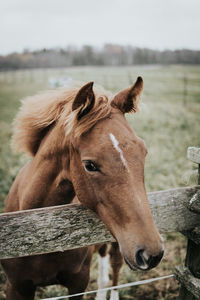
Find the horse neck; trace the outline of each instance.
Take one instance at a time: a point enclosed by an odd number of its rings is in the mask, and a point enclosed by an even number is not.
[[[58,128],[54,127],[44,138],[33,160],[29,166],[26,178],[26,190],[27,192],[25,196],[23,194],[23,209],[51,206],[57,205],[66,204],[70,203],[73,199],[75,195],[73,186],[70,179],[69,164],[69,150],[68,146],[64,145],[64,137]]]

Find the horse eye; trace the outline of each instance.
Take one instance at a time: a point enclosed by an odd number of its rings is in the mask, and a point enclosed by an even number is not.
[[[85,165],[85,169],[90,172],[95,172],[99,171],[99,170],[95,163],[91,161],[84,161]]]

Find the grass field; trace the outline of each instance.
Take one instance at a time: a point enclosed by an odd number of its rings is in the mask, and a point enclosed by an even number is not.
[[[41,90],[49,88],[49,80],[53,78],[61,78],[85,81],[93,81],[114,92],[127,87],[135,80],[138,75],[144,76],[144,92],[142,98],[141,112],[135,115],[127,115],[127,119],[137,134],[145,140],[149,153],[147,157],[145,174],[147,191],[161,190],[181,186],[196,184],[196,166],[186,159],[186,151],[188,146],[200,146],[200,67],[196,66],[136,66],[134,67],[89,67],[62,69],[56,69],[8,72],[0,73],[0,125],[1,129],[0,136],[0,211],[3,212],[4,201],[14,178],[19,170],[28,159],[25,155],[20,156],[12,153],[10,146],[12,131],[12,121],[20,105],[20,99],[28,95],[32,95]],[[135,280],[172,273],[174,266],[180,264],[184,257],[185,249],[185,240],[181,235],[173,233],[165,236],[165,243],[166,249],[165,256],[159,267],[147,273],[132,272],[124,265],[120,278],[121,283],[129,282]],[[120,290],[121,299],[171,299],[177,299],[178,291],[178,286],[174,279],[172,279],[145,286]],[[38,290],[38,297],[52,296],[66,294],[66,290],[55,286]],[[94,258],[91,275],[91,281],[88,289],[96,288],[97,268],[96,256]],[[0,269],[0,300],[4,299],[5,277]],[[93,296],[86,298],[93,300]]]

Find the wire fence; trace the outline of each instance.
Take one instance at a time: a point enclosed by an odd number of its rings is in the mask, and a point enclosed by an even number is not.
[[[88,291],[80,293],[78,293],[70,295],[60,296],[56,297],[46,298],[40,299],[43,300],[55,300],[66,299],[77,296],[82,296],[99,292],[104,292],[106,291],[120,289],[135,286],[152,283],[153,282],[161,280],[168,279],[174,277],[174,274],[171,274],[163,276],[160,277],[152,278],[144,280],[132,282],[115,286],[109,287],[104,288],[96,290]]]

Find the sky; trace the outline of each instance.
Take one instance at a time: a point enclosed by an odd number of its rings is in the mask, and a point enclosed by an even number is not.
[[[200,0],[0,0],[0,54],[7,54],[16,51],[22,51],[25,49],[35,50],[36,49],[58,47],[66,47],[69,45],[79,46],[87,44],[99,47],[106,43],[111,43],[141,47],[147,47],[160,50],[167,49],[179,49],[186,48],[200,50]]]

